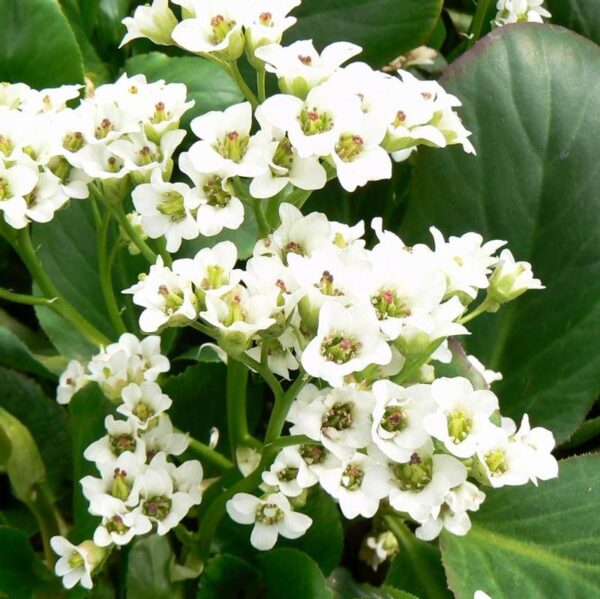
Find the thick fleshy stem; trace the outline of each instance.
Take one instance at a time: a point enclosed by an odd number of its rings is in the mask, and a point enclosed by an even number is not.
[[[467,41],[467,49],[471,48],[480,38],[484,25],[487,14],[492,4],[492,0],[478,0],[477,6],[469,32],[469,38]]]
[[[243,363],[229,357],[227,367],[226,390],[226,400],[229,437],[231,456],[235,460],[237,448],[244,445],[249,437],[247,422],[246,397],[246,391],[249,371]]]
[[[265,443],[267,444],[274,441],[280,435],[290,408],[294,400],[303,387],[307,384],[310,379],[308,375],[301,373],[288,389],[280,398],[276,399],[275,405],[272,412],[265,437]]]
[[[222,472],[233,467],[233,463],[219,452],[205,444],[193,438],[189,438],[189,451],[194,454],[202,460],[212,465]]]

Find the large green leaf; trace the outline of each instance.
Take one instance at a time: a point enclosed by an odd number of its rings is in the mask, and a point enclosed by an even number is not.
[[[182,122],[182,126],[187,127],[191,119],[199,115],[212,110],[222,110],[234,103],[241,102],[243,98],[237,86],[229,76],[216,65],[202,58],[190,56],[180,57],[171,57],[158,51],[144,54],[140,54],[127,60],[123,70],[130,76],[137,74],[143,74],[151,81],[163,79],[169,82],[175,82],[187,84],[189,98],[195,100],[195,106],[186,113]]]
[[[545,5],[552,14],[552,22],[565,26],[589,38],[597,43],[600,43],[600,3],[596,0],[545,0]]]
[[[70,479],[71,461],[70,440],[66,417],[64,411],[55,401],[48,398],[36,382],[16,372],[0,368],[0,406],[5,409],[25,426],[31,434],[38,448],[45,466],[47,476],[55,495],[60,496],[63,490],[64,484]]]
[[[5,526],[0,526],[0,596],[15,599],[26,599],[32,597],[37,581],[36,567],[40,567],[36,562],[36,557],[25,534],[18,530]]]
[[[334,592],[334,599],[417,599],[414,595],[407,592],[388,585],[380,587],[374,587],[365,583],[357,583],[353,578],[351,573],[347,570],[343,568],[336,568],[328,578],[328,583]]]
[[[489,367],[502,372],[505,379],[495,385],[504,411],[515,418],[528,411],[534,423],[552,428],[560,442],[577,429],[600,389],[600,354],[595,350],[600,326],[600,173],[596,143],[600,136],[600,48],[575,34],[556,27],[526,24],[505,27],[490,34],[447,70],[442,84],[465,103],[461,113],[466,126],[473,131],[478,156],[467,156],[458,147],[442,151],[421,150],[417,162],[413,196],[402,232],[408,242],[425,237],[428,225],[438,226],[446,235],[477,231],[487,238],[506,239],[516,258],[529,261],[548,289],[529,293],[494,315],[487,315],[474,322],[467,348]]]
[[[258,586],[259,572],[247,562],[234,555],[220,554],[209,560],[199,580],[199,589],[196,599],[219,599],[227,597],[242,597],[246,599],[252,599],[260,597]]]
[[[479,512],[472,515],[473,529],[463,538],[444,533],[442,537],[442,551],[449,582],[458,599],[472,599],[475,590],[482,589],[495,599],[536,598],[550,598],[589,599],[600,596],[600,520],[597,515],[600,498],[600,455],[588,455],[561,461],[559,478],[542,484],[538,489],[532,486],[503,489],[491,492]]]
[[[82,83],[84,78],[81,54],[74,34],[58,3],[54,0],[0,0],[0,77],[0,81],[24,82],[36,88],[53,87],[68,83]]]
[[[111,338],[115,336],[105,307],[99,275],[95,227],[90,200],[75,200],[70,203],[67,208],[58,212],[51,223],[33,226],[33,240],[46,273],[58,289],[75,308],[93,325]],[[65,335],[72,334],[71,327],[61,333]],[[47,331],[53,341],[55,341],[50,331]]]
[[[441,13],[443,0],[304,0],[302,4],[294,13],[298,18],[298,22],[286,35],[286,41],[312,39],[319,50],[328,44],[342,40],[355,43],[363,47],[363,53],[359,58],[378,68],[403,53],[427,42],[434,30]]]
[[[127,599],[183,599],[183,587],[181,583],[175,583],[171,581],[169,572],[174,556],[168,538],[164,536],[153,535],[136,541],[129,555],[127,574]]]
[[[69,537],[79,542],[90,538],[99,522],[99,518],[89,514],[88,509],[89,503],[83,495],[79,481],[86,475],[100,476],[98,471],[93,463],[86,460],[83,456],[84,450],[92,443],[106,434],[104,426],[104,417],[112,412],[112,405],[104,396],[96,384],[92,382],[76,393],[69,404],[69,409],[71,420],[73,467],[73,500],[74,528]]]
[[[266,591],[265,599],[280,599],[284,597],[288,599],[333,599],[333,593],[328,587],[324,578],[316,563],[307,555],[297,550],[288,548],[283,548],[270,551],[260,556],[259,560],[263,568]]]
[[[11,367],[25,372],[29,372],[50,380],[56,380],[55,375],[46,368],[42,362],[43,358],[34,355],[25,344],[14,332],[0,324],[0,366]]]

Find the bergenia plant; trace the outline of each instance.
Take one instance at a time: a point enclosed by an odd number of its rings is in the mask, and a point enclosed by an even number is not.
[[[14,5],[0,2],[9,50],[0,49],[0,94],[0,300],[0,484],[0,595],[11,597],[349,598],[362,597],[600,597],[597,456],[556,460],[596,446],[597,416],[582,424],[600,385],[593,343],[598,330],[598,212],[590,209],[598,168],[579,171],[600,131],[597,109],[600,51],[572,34],[543,24],[552,15],[541,0],[479,0],[473,12],[460,2],[350,2],[283,0],[154,0],[149,6],[125,1],[121,14],[112,2],[22,0],[49,27],[65,27],[60,42],[74,47],[88,77],[49,77],[63,57],[34,49],[30,60],[48,67],[19,68],[15,38],[28,36]]]

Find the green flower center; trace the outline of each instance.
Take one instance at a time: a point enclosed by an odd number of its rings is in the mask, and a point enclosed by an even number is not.
[[[124,434],[119,436],[110,436],[109,440],[111,449],[115,456],[119,456],[123,453],[127,451],[134,452],[136,448],[137,443],[135,437],[131,435]]]
[[[139,150],[137,154],[138,158],[137,162],[138,166],[142,166],[150,164],[154,162],[161,162],[162,157],[160,152],[152,152],[151,147],[145,146]]]
[[[216,15],[211,20],[212,35],[209,37],[210,41],[213,45],[217,45],[223,42],[236,23],[234,20],[227,21],[223,15]]]
[[[4,177],[0,177],[0,200],[2,200],[9,199],[12,195],[10,188],[10,185],[8,179]]]
[[[256,510],[256,521],[264,524],[271,525],[277,524],[283,520],[284,516],[283,510],[273,503],[264,503],[266,504],[259,505]]]
[[[124,501],[130,496],[131,488],[126,479],[127,477],[127,472],[119,468],[115,468],[113,475],[113,482],[111,490],[111,495],[116,498]]]
[[[352,425],[353,419],[353,404],[349,403],[338,403],[325,412],[322,418],[322,424],[323,428],[333,428],[339,431],[347,429]]]
[[[361,342],[352,336],[348,336],[341,332],[334,332],[324,338],[321,344],[321,355],[328,361],[333,362],[338,365],[347,363],[356,356],[361,347]]]
[[[315,287],[320,290],[322,294],[329,296],[341,296],[345,294],[334,286],[334,278],[332,274],[328,271],[324,271],[320,280],[318,284],[315,284]]]
[[[114,533],[122,535],[126,533],[130,528],[124,525],[121,516],[115,516],[105,524],[105,527],[109,533]]]
[[[112,156],[108,158],[107,163],[107,171],[113,173],[117,173],[122,169],[123,165],[123,163],[116,158]]]
[[[448,431],[451,439],[455,444],[459,444],[466,439],[472,429],[472,421],[470,417],[460,410],[456,410],[447,416]]]
[[[136,405],[133,410],[133,414],[143,422],[145,422],[154,415],[154,411],[152,407],[148,404],[140,400]]]
[[[280,471],[277,476],[280,481],[284,481],[288,482],[296,479],[298,474],[298,468],[292,467],[287,467]]]
[[[433,462],[431,456],[423,458],[416,453],[413,453],[409,462],[405,464],[392,464],[391,468],[400,489],[406,491],[419,491],[426,487],[432,480]]]
[[[333,119],[325,112],[319,112],[315,107],[311,110],[304,108],[299,115],[300,125],[303,132],[308,136],[319,134],[330,131],[333,127],[334,123]]]
[[[485,461],[492,476],[499,476],[505,473],[508,469],[508,465],[506,462],[506,455],[504,450],[500,449],[497,449],[486,452],[484,456]]]
[[[163,215],[169,217],[172,222],[179,222],[185,219],[186,214],[183,195],[175,191],[170,191],[162,194],[161,196],[161,200],[157,206],[157,210]]]
[[[69,567],[74,570],[84,566],[85,561],[79,552],[73,551],[69,557]]]
[[[236,163],[239,163],[243,158],[249,145],[249,135],[242,136],[236,131],[229,131],[215,148],[217,152],[227,159],[231,160]]]
[[[170,113],[165,110],[165,104],[160,100],[155,106],[155,111],[153,115],[150,119],[153,124],[158,124],[167,120],[171,117]]]
[[[223,322],[224,326],[232,326],[235,322],[244,321],[247,316],[247,312],[242,307],[241,302],[242,300],[239,291],[233,290],[226,296],[229,309],[229,311]]]
[[[326,457],[326,452],[325,448],[319,445],[301,445],[299,449],[300,455],[308,465],[312,465],[319,464],[323,463]]]
[[[166,285],[160,285],[158,289],[158,293],[163,297],[165,304],[164,310],[167,314],[171,314],[175,312],[180,308],[184,301],[182,291],[173,291]]]
[[[380,422],[380,426],[386,431],[392,433],[399,432],[406,428],[407,424],[406,415],[400,406],[390,406],[385,409],[384,414]]]
[[[293,162],[293,150],[292,145],[288,138],[286,137],[280,141],[274,154],[272,161],[274,165],[287,169],[288,171],[291,169]]]
[[[217,175],[213,175],[206,180],[202,188],[210,206],[222,208],[226,207],[229,203],[233,195],[228,190],[223,188],[223,179]]]
[[[6,156],[10,155],[14,148],[12,141],[8,138],[2,135],[0,135],[0,152]]]
[[[143,513],[147,516],[162,521],[168,516],[171,510],[172,502],[168,497],[160,496],[151,496],[144,501],[143,508]]]
[[[381,289],[379,292],[371,297],[371,302],[377,314],[379,320],[384,320],[388,318],[398,318],[410,316],[411,312],[410,310],[399,297],[396,291],[389,289]]]
[[[341,485],[348,490],[353,491],[357,490],[361,487],[364,477],[364,471],[357,465],[353,464],[349,464],[343,472],[341,479]]]
[[[107,137],[107,136],[114,128],[112,123],[109,118],[104,118],[99,125],[95,128],[95,137],[98,139],[103,139]],[[64,145],[64,139],[63,142]]]
[[[362,137],[358,135],[347,134],[340,136],[338,143],[335,149],[339,157],[345,162],[351,162],[357,158],[364,150],[364,141]]]
[[[83,134],[80,132],[73,132],[65,135],[62,142],[63,148],[71,152],[76,152],[82,148],[85,142],[84,141]]]
[[[224,269],[218,265],[209,265],[206,270],[206,276],[201,283],[201,287],[203,290],[214,289],[218,289],[229,282],[229,277]]]

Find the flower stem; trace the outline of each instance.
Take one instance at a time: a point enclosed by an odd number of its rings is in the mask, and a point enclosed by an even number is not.
[[[287,390],[284,395],[276,399],[275,405],[270,417],[267,430],[265,437],[265,443],[272,443],[281,433],[289,410],[292,403],[300,391],[307,383],[311,379],[307,374],[300,374],[298,377]]]
[[[227,368],[226,389],[226,397],[228,428],[231,454],[235,460],[237,446],[240,447],[249,436],[247,425],[246,400],[246,390],[249,371],[245,365],[229,356]]]
[[[236,83],[243,94],[251,104],[254,111],[257,107],[259,102],[256,96],[244,79],[238,67],[237,61],[226,63],[225,67],[227,71]]]
[[[257,200],[255,199],[253,203],[254,214],[259,230],[259,234],[261,238],[267,237],[270,231],[270,227],[269,223],[265,214],[264,202],[261,200]]]
[[[144,257],[150,264],[154,264],[157,258],[156,254],[148,245],[131,224],[125,213],[124,209],[121,205],[115,206],[107,203],[107,205],[122,228],[130,240],[140,251]]]
[[[46,298],[52,302],[51,308],[77,328],[85,338],[95,345],[99,346],[107,344],[109,340],[104,334],[99,331],[80,314],[61,294],[51,281],[44,271],[33,246],[28,228],[23,228],[18,231],[15,238],[9,241],[24,263],[33,278]]]
[[[108,234],[111,217],[110,212],[107,211],[102,218],[97,237],[97,249],[100,281],[103,295],[109,316],[115,330],[120,334],[125,333],[127,329],[121,317],[120,311],[115,298],[113,285],[111,268],[112,264],[107,251],[108,238]]]
[[[472,21],[469,33],[469,38],[467,41],[467,49],[471,48],[480,38],[484,25],[486,17],[492,2],[492,0],[478,0],[475,14]]]
[[[55,299],[50,299],[24,294],[15,293],[4,288],[0,288],[0,298],[11,302],[34,306],[39,305],[52,308],[55,301]]]
[[[266,97],[266,72],[264,68],[257,70],[257,81],[258,101],[261,103],[265,101]]]
[[[465,324],[469,322],[477,317],[482,314],[489,311],[494,305],[494,301],[489,298],[489,296],[485,296],[487,297],[471,312],[460,319],[458,321],[459,324]]]
[[[203,443],[193,438],[189,438],[189,450],[204,461],[211,464],[221,471],[227,470],[233,467],[233,463],[220,453]]]

